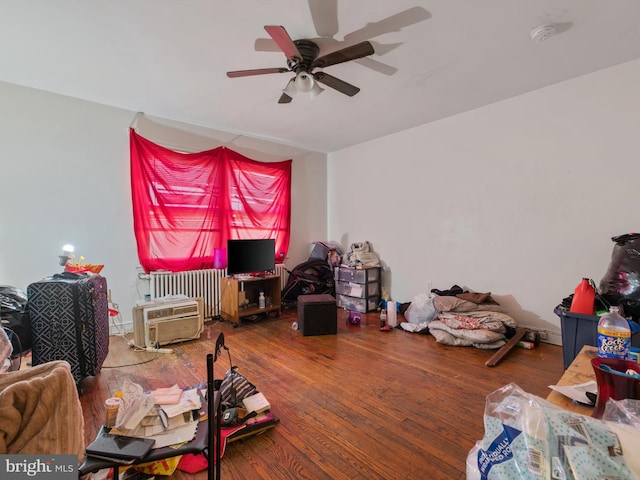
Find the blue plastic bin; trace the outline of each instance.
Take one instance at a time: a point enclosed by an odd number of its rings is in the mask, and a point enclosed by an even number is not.
[[[553,311],[560,317],[563,349],[563,357],[564,367],[566,370],[573,360],[581,350],[584,345],[597,346],[597,328],[600,317],[596,315],[589,315],[571,312],[559,304]],[[634,321],[629,321],[629,325],[632,333],[631,346],[640,346],[640,324]]]
[[[562,339],[564,368],[567,369],[584,345],[597,346],[597,326],[600,317],[595,315],[589,315],[570,312],[560,305],[553,310],[560,318]]]

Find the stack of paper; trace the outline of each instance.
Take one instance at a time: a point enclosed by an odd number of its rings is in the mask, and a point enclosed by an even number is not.
[[[193,439],[197,429],[198,422],[194,417],[194,411],[200,410],[202,406],[202,395],[198,388],[183,390],[176,385],[171,387],[158,389],[148,393],[143,392],[140,386],[129,381],[125,380],[122,390],[121,405],[119,409],[115,427],[111,429],[110,434],[128,437],[153,439],[153,448],[157,448],[184,443]]]

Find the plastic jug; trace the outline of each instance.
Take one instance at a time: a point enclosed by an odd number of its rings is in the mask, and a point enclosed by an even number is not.
[[[595,299],[596,291],[589,278],[583,278],[580,284],[575,288],[572,302],[570,308],[570,312],[579,313],[589,315],[594,315],[595,309]]]
[[[598,357],[615,358],[626,360],[628,356],[631,339],[631,333],[628,321],[619,314],[619,308],[611,305],[609,313],[602,315],[598,323],[597,332]]]
[[[396,302],[394,301],[387,301],[387,325],[391,328],[395,328],[397,325],[397,309]]]

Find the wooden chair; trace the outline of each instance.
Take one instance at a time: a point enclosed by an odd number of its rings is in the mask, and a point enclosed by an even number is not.
[[[206,356],[207,368],[207,400],[206,405],[208,419],[200,424],[194,439],[179,448],[165,447],[153,449],[144,457],[132,465],[147,463],[186,454],[204,454],[208,461],[208,480],[220,480],[220,459],[221,454],[219,446],[221,441],[221,432],[219,419],[221,418],[222,404],[220,400],[220,393],[216,386],[214,375],[214,363],[220,355],[224,346],[224,336],[221,332],[216,340],[214,353]],[[90,457],[86,457],[78,470],[79,477],[107,468],[114,468],[114,478],[118,478],[118,469],[124,465],[113,461]],[[104,434],[102,428],[98,435]],[[213,451],[213,462],[211,455]]]

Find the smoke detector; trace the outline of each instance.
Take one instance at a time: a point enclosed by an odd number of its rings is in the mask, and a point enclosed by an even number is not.
[[[536,42],[542,42],[550,37],[555,34],[556,30],[556,25],[552,23],[551,24],[547,24],[539,26],[533,29],[530,33],[531,38]]]

